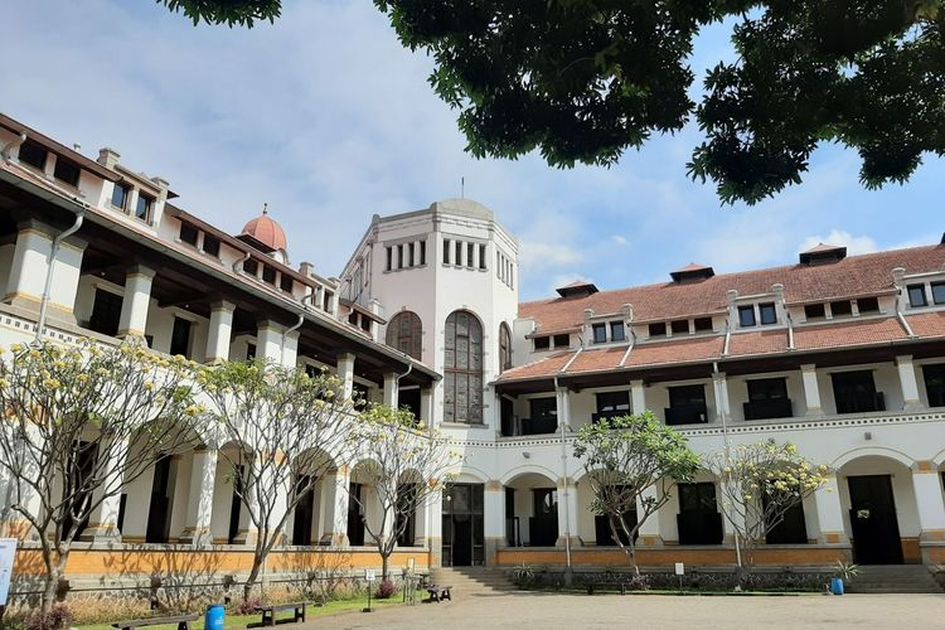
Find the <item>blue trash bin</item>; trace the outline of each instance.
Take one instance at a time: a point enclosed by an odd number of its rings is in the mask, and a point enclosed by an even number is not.
[[[205,617],[205,626],[206,630],[224,630],[225,614],[225,607],[221,604],[215,604],[207,607]]]
[[[831,592],[835,595],[844,595],[844,581],[840,578],[831,578]]]

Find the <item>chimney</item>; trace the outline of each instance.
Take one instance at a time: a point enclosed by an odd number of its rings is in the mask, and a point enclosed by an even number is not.
[[[98,162],[106,168],[113,170],[119,163],[120,159],[120,154],[113,149],[106,147],[99,150]]]
[[[312,263],[306,261],[302,261],[299,266],[299,273],[304,276],[308,277],[312,277],[314,274],[314,267]]]

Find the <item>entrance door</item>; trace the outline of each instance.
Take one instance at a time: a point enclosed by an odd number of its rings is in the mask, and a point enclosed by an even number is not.
[[[901,564],[903,560],[902,549],[890,476],[886,475],[848,476],[851,505],[850,518],[853,536],[854,561],[861,564]]]
[[[172,458],[168,456],[163,456],[155,462],[154,469],[152,487],[146,532],[146,543],[168,543],[170,522],[172,504],[171,499]]]
[[[443,530],[442,555],[444,566],[484,565],[484,535],[483,512],[484,485],[480,484],[453,484],[444,495],[442,522]]]

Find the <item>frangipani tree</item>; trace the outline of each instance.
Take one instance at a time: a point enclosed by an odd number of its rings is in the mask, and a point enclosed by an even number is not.
[[[685,438],[670,427],[665,426],[649,410],[641,414],[612,418],[593,424],[583,426],[579,431],[574,448],[574,456],[582,460],[593,492],[591,511],[607,517],[613,538],[625,553],[635,572],[639,574],[635,551],[635,539],[641,525],[670,499],[673,484],[690,481],[700,467],[699,458],[689,447]],[[635,513],[635,520],[630,518],[630,513]]]
[[[44,341],[31,345],[15,345],[0,357],[0,404],[4,417],[0,427],[0,469],[8,480],[4,521],[26,523],[39,544],[45,570],[41,609],[48,613],[56,599],[73,544],[85,528],[91,517],[105,505],[116,506],[123,487],[144,474],[158,459],[191,449],[197,441],[193,421],[200,412],[192,394],[194,364],[181,357],[166,358],[151,351],[138,338],[115,347],[87,340],[73,346]]]
[[[244,586],[244,600],[249,599],[267,557],[274,547],[284,543],[286,522],[296,507],[326,473],[336,467],[338,461],[346,461],[357,421],[352,412],[352,402],[341,399],[342,382],[326,372],[311,377],[302,369],[288,368],[253,360],[253,362],[224,362],[203,369],[199,376],[200,387],[208,402],[208,419],[216,422],[223,439],[238,444],[236,449],[221,449],[221,458],[228,467],[234,491],[247,512],[252,531],[253,562]]]
[[[427,505],[451,478],[450,472],[461,460],[461,456],[449,448],[446,438],[435,432],[417,426],[412,412],[406,409],[395,410],[380,404],[368,408],[362,415],[354,430],[358,446],[357,454],[361,462],[357,467],[359,479],[373,489],[373,499],[378,502],[379,516],[375,519],[369,518],[368,499],[351,493],[349,497],[359,505],[366,532],[374,542],[382,559],[382,580],[389,578],[389,560],[409,521],[410,514]]]
[[[773,529],[783,522],[787,512],[799,504],[826,482],[827,467],[816,466],[799,454],[797,447],[790,443],[777,444],[773,439],[749,444],[742,444],[714,453],[707,458],[707,465],[719,477],[721,488],[720,508],[733,530],[742,551],[738,582],[742,583],[753,568],[755,550]]]

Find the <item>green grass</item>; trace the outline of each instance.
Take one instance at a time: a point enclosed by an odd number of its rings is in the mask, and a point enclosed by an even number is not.
[[[307,609],[307,619],[349,612],[359,611],[367,606],[367,596],[362,596],[351,599],[332,601],[323,606],[310,605]],[[243,630],[251,624],[259,625],[261,614],[245,615],[234,615],[227,613],[225,620],[225,630]],[[403,604],[399,593],[392,598],[385,600],[372,599],[372,609],[378,609]],[[76,626],[80,630],[114,630],[110,624],[93,624]],[[176,630],[177,624],[149,626],[148,630]],[[205,625],[203,615],[201,618],[192,624],[192,630],[204,630]],[[292,619],[291,610],[277,614],[277,628],[281,619]]]

